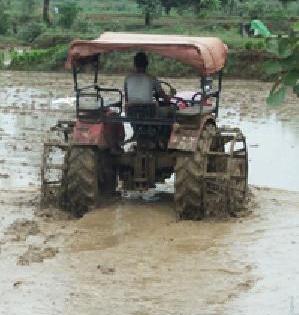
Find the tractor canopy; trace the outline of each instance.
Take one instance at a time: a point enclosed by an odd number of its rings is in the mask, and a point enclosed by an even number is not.
[[[143,34],[127,33],[105,32],[98,38],[94,40],[76,40],[71,43],[66,64],[66,68],[70,68],[75,65],[93,58],[100,54],[116,51],[141,50],[141,51],[159,54],[159,55],[177,60],[194,68],[199,71],[200,75],[204,76],[213,74],[221,70],[224,66],[226,61],[228,50],[227,46],[218,38],[214,37],[195,37],[172,35],[155,35]]]

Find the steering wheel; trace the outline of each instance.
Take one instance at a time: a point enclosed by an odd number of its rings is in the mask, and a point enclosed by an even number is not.
[[[170,92],[170,96],[173,97],[175,96],[177,92],[175,88],[168,82],[160,80],[158,81],[161,85],[163,84],[167,86],[169,88]]]

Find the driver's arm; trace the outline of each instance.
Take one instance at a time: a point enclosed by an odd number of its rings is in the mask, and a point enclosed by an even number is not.
[[[170,101],[171,96],[170,98],[170,96],[166,94],[162,87],[160,81],[155,78],[154,77],[154,82],[153,87],[154,85],[154,91],[156,95],[157,99],[161,98],[163,99],[165,103],[169,103]]]

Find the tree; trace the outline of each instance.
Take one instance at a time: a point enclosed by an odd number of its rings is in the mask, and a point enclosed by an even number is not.
[[[292,88],[293,92],[299,97],[299,39],[298,34],[296,37],[296,32],[299,32],[299,22],[293,28],[293,32],[286,38],[269,38],[266,43],[268,52],[272,54],[275,58],[273,61],[269,61],[265,63],[265,71],[271,78],[274,83],[267,100],[268,104],[273,105],[279,105],[284,101],[286,94],[288,88]]]
[[[70,28],[73,24],[80,10],[80,9],[77,5],[77,4],[71,1],[66,1],[58,6],[59,12],[59,24],[64,27],[66,28]]]
[[[221,5],[225,13],[230,14],[231,14],[236,5],[236,1],[234,0],[221,0]]]
[[[7,6],[5,2],[2,0],[0,0],[0,34],[4,34],[7,33],[9,25],[9,17],[6,11],[7,10]]]
[[[279,0],[282,4],[284,7],[285,8],[286,8],[289,2],[297,1],[295,0]]]
[[[50,0],[43,0],[43,20],[46,24],[50,25],[50,16],[49,12],[50,8]]]
[[[159,0],[135,0],[142,11],[144,15],[145,19],[145,24],[146,26],[150,26],[153,19],[161,14],[161,1]]]
[[[36,0],[27,0],[20,3],[22,4],[21,8],[24,15],[31,16],[34,12],[36,5]]]
[[[172,8],[178,7],[179,6],[179,2],[181,1],[178,0],[160,0],[161,2],[161,4],[166,14],[169,15]]]
[[[24,1],[21,1],[19,2],[18,13],[14,14],[14,21],[21,24],[25,23],[29,21],[32,21],[32,16],[34,15],[36,6],[36,0],[28,0]]]
[[[220,7],[221,1],[222,0],[188,0],[184,1],[180,1],[180,4],[179,2],[178,6],[183,9],[186,8],[191,8],[194,10],[195,14],[201,14],[199,13],[203,10],[201,9],[217,9]]]

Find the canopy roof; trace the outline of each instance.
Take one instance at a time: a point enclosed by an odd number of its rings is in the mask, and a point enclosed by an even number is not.
[[[207,75],[212,74],[222,69],[225,65],[228,49],[226,45],[218,38],[214,37],[194,37],[171,35],[153,35],[145,34],[125,33],[105,32],[98,38],[94,40],[77,40],[72,43],[69,50],[66,66],[68,68],[79,62],[102,53],[106,53],[114,51],[138,50],[147,52],[156,53],[162,56],[175,59],[196,69],[203,75]]]

